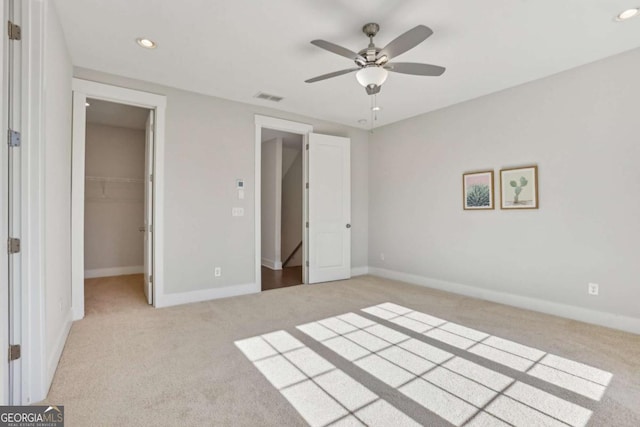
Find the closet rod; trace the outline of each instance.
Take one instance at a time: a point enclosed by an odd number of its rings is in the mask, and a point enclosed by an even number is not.
[[[89,181],[107,182],[116,183],[144,183],[144,179],[134,178],[109,177],[91,176],[85,176],[86,180]]]

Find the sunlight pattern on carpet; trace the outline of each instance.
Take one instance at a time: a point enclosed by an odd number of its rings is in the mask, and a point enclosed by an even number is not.
[[[528,346],[391,303],[385,303],[362,309],[368,316],[348,313],[296,326],[298,330],[331,351],[320,351],[331,360],[334,354],[346,361],[338,364],[364,381],[363,374],[372,380],[365,386],[287,332],[282,330],[236,341],[237,347],[311,426],[379,425],[410,426],[420,425],[416,420],[441,418],[456,426],[558,426],[585,427],[591,418],[593,405],[602,398],[612,378],[611,373]],[[352,364],[361,374],[346,367]],[[407,397],[406,405],[400,402]]]
[[[311,426],[390,426],[408,427],[419,426],[415,421],[350,377],[307,347],[294,337],[285,331],[277,331],[272,333],[237,341],[236,345],[253,364],[288,401]]]
[[[353,313],[342,315],[298,326],[300,330],[373,376],[456,426],[510,425],[585,426],[592,415],[590,410],[518,381],[435,347]]]
[[[469,352],[563,388],[597,401],[601,399],[612,377],[611,373],[530,347],[472,329],[423,313],[391,303],[386,303],[364,309],[363,311],[428,337]]]

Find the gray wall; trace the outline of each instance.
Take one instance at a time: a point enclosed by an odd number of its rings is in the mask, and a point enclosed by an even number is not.
[[[167,95],[167,113],[165,159],[165,243],[164,252],[165,292],[174,293],[240,284],[255,283],[254,212],[254,181],[255,113],[312,124],[315,132],[342,136],[351,138],[352,178],[352,267],[366,267],[368,243],[368,133],[361,130],[267,108],[234,102],[84,69],[76,68],[73,73],[77,77]],[[245,200],[238,200],[234,181],[242,177],[247,185]],[[245,207],[245,217],[231,217],[233,206]],[[214,279],[213,266],[222,266],[222,276]]]
[[[638,122],[640,106],[640,49],[540,80],[381,128],[372,135],[370,150],[370,187],[369,265],[435,279],[633,317],[640,317],[640,200],[637,196],[637,184],[640,180]],[[495,211],[462,211],[461,176],[463,172],[507,167],[538,164],[540,209],[527,211],[501,211],[497,194]],[[587,282],[600,283],[600,295],[594,298],[587,295]]]
[[[138,266],[144,266],[143,254],[144,236],[138,229],[144,225],[144,186],[142,182],[127,183],[111,182],[104,183],[95,181],[86,181],[85,189],[85,270]],[[85,176],[143,179],[145,163],[145,131],[88,123],[86,127],[86,153]]]
[[[261,245],[261,256],[263,265],[273,269],[275,268],[280,269],[281,260],[280,245],[281,203],[282,155],[282,138],[276,138],[268,141],[262,141],[261,166]]]
[[[301,148],[297,149],[288,148],[288,150],[296,154],[288,170],[284,175],[282,179],[282,235],[281,244],[282,262],[286,261],[302,240],[303,194],[303,156]],[[287,265],[287,267],[302,266],[302,248],[296,252]]]

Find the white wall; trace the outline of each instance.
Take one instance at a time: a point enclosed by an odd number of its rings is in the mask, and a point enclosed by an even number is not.
[[[86,127],[86,152],[85,175],[95,177],[109,177],[138,179],[142,182],[127,183],[90,181],[85,182],[85,265],[86,275],[93,277],[103,275],[98,270],[107,269],[132,271],[125,267],[138,267],[142,273],[144,235],[138,229],[144,225],[144,187],[143,183],[145,160],[145,131],[98,124],[88,123]]]
[[[44,170],[44,282],[45,298],[44,302],[45,324],[44,336],[45,344],[47,387],[53,377],[71,322],[71,244],[70,240],[71,196],[71,80],[73,71],[69,54],[57,14],[52,2],[46,2],[44,73]]]
[[[370,191],[369,266],[409,274],[412,280],[453,290],[460,289],[481,296],[512,294],[580,308],[576,310],[555,307],[557,314],[614,325],[614,316],[596,314],[601,312],[636,318],[640,318],[640,261],[640,202],[636,186],[640,182],[638,124],[640,102],[640,50],[636,50],[540,80],[381,128],[372,134],[370,150]],[[466,171],[495,169],[497,179],[499,168],[538,164],[540,209],[524,211],[462,211],[461,176]],[[600,296],[587,296],[588,282],[600,283]],[[620,319],[628,326],[633,319]],[[538,304],[539,310],[550,305]]]
[[[337,135],[351,138],[352,178],[352,267],[363,267],[367,265],[368,199],[368,133],[361,130],[267,108],[234,102],[84,69],[76,68],[74,72],[76,77],[167,95],[167,111],[165,161],[165,245],[164,249],[165,269],[165,293],[176,293],[255,283],[254,213],[254,183],[255,114],[259,114],[312,124],[315,132]],[[238,200],[234,181],[242,177],[247,185],[244,200]],[[231,217],[232,206],[245,208],[245,217]],[[214,279],[214,266],[222,266],[222,276]]]
[[[300,147],[296,150],[290,148],[286,151],[292,151],[295,155],[288,169],[282,179],[282,220],[281,233],[282,261],[284,262],[296,248],[302,240],[303,202],[303,156],[301,146],[302,141],[300,141]],[[299,249],[291,259],[286,267],[298,266],[302,266],[302,249]]]
[[[281,196],[282,188],[281,184],[282,176],[282,138],[277,138],[262,142],[261,175],[261,183],[262,187],[261,196],[261,251],[262,265],[269,268],[277,270],[281,269],[281,249],[280,245],[281,239]]]

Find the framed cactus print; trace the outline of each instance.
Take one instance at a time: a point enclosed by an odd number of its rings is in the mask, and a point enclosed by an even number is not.
[[[504,169],[500,170],[501,205],[501,209],[536,209],[539,207],[538,190],[538,173],[537,166],[532,166]]]
[[[491,171],[484,171],[468,173],[463,174],[463,210],[479,210],[494,209],[494,173],[492,169]]]

